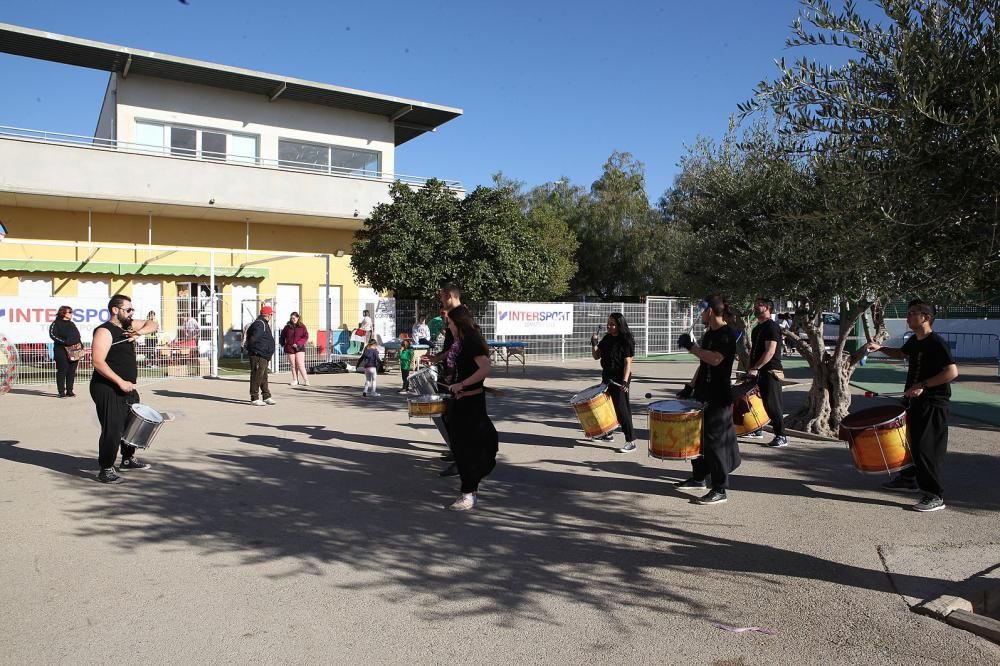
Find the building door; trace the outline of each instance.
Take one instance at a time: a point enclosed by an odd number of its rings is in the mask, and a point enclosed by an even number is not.
[[[335,345],[338,341],[340,328],[342,324],[342,313],[341,309],[342,289],[341,285],[329,285],[329,305],[331,324],[330,322],[331,337]],[[316,330],[316,342],[326,349],[325,339],[327,327],[327,311],[326,304],[327,290],[325,286],[320,286],[318,290],[318,311],[315,319],[317,323]],[[346,353],[346,346],[341,350],[336,350],[340,353]]]
[[[134,315],[136,319],[148,319],[148,312],[153,312],[157,320],[160,321],[162,317],[162,283],[158,282],[134,282],[132,292],[132,300],[135,311]]]
[[[274,319],[272,323],[274,328],[280,331],[288,321],[292,312],[297,312],[301,313],[301,286],[296,284],[278,284],[277,286]]]

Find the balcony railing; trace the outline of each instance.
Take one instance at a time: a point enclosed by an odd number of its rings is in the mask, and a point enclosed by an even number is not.
[[[405,184],[421,188],[430,178],[317,164],[298,162],[284,159],[276,160],[244,155],[202,151],[202,156],[198,156],[193,150],[131,143],[109,139],[0,125],[0,138],[57,144],[99,150],[114,151],[173,159],[191,160],[209,163],[227,164],[305,173],[343,178],[351,178],[383,182],[399,181]],[[462,183],[456,180],[440,179],[450,190],[463,191]],[[204,157],[206,153],[212,157]]]

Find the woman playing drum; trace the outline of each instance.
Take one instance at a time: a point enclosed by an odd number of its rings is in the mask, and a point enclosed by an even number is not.
[[[616,311],[607,318],[607,334],[598,342],[597,333],[591,339],[593,359],[601,361],[603,383],[608,385],[608,394],[612,401],[617,418],[625,438],[625,445],[619,449],[619,453],[628,453],[636,450],[628,392],[629,383],[631,378],[631,367],[635,351],[635,344],[633,336],[623,315]],[[614,436],[610,433],[600,438],[609,442]]]
[[[447,423],[448,433],[461,481],[461,495],[447,508],[461,512],[474,508],[477,502],[478,483],[495,468],[498,446],[498,434],[487,413],[483,381],[491,372],[488,347],[467,307],[460,305],[449,311],[447,323],[454,340],[445,357],[445,382],[454,397],[449,408]]]

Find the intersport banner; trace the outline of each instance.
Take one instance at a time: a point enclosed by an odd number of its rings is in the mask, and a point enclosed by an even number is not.
[[[83,342],[90,342],[95,328],[110,318],[106,299],[78,298],[52,298],[0,296],[0,333],[6,336],[10,342],[17,344],[24,343],[47,343],[51,341],[48,335],[49,326],[55,318],[59,307],[65,305],[73,308],[73,320],[80,332]]]
[[[573,331],[573,305],[562,303],[522,303],[496,302],[496,319],[495,336],[554,335],[571,335]]]

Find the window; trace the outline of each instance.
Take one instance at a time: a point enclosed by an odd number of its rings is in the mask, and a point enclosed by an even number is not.
[[[207,160],[255,164],[258,158],[258,136],[237,134],[216,130],[172,126],[146,121],[136,121],[136,137],[135,142],[141,150],[160,153],[169,151],[171,155],[200,158]]]
[[[371,151],[309,143],[282,139],[279,143],[279,166],[320,171],[337,174],[379,176],[381,153]]]
[[[47,298],[53,296],[53,282],[51,278],[34,279],[20,278],[18,281],[18,296],[23,297],[43,297]]]

